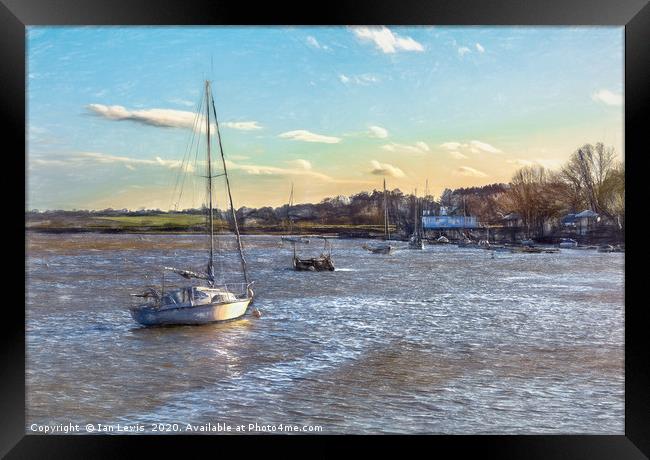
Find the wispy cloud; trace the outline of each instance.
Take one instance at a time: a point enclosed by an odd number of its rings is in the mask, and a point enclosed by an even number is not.
[[[594,101],[602,103],[607,105],[614,106],[621,106],[623,103],[623,99],[622,94],[612,92],[606,89],[602,89],[593,93],[591,97]]]
[[[49,166],[69,166],[75,164],[81,164],[89,162],[94,162],[102,164],[124,164],[128,169],[135,170],[135,166],[160,166],[172,169],[177,169],[181,168],[185,171],[190,172],[194,172],[194,166],[190,163],[177,160],[172,160],[164,159],[159,156],[157,156],[152,159],[145,159],[114,155],[96,152],[75,152],[75,153],[55,159],[42,159],[40,158],[29,160],[35,164]]]
[[[262,129],[262,126],[259,125],[257,121],[242,121],[240,122],[225,122],[220,124],[226,127],[245,131]]]
[[[471,51],[468,47],[462,46],[457,49],[458,54],[462,57],[466,54],[471,52]]]
[[[295,130],[282,133],[277,137],[293,140],[308,142],[328,143],[329,144],[339,143],[341,140],[341,138],[313,133],[307,130]]]
[[[311,163],[306,159],[288,160],[287,163],[293,166],[287,168],[274,166],[251,164],[247,164],[237,163],[231,160],[226,160],[227,168],[233,171],[237,170],[252,175],[271,175],[280,176],[307,177],[329,183],[353,183],[357,184],[368,183],[364,181],[337,179],[325,174],[313,170]]]
[[[413,144],[402,144],[396,143],[386,144],[381,147],[384,150],[392,152],[400,152],[398,151],[413,153],[417,153],[422,154],[430,151],[429,147],[426,143],[422,141],[418,141]]]
[[[488,177],[488,175],[483,172],[473,168],[466,166],[462,166],[452,171],[457,175],[469,177]]]
[[[476,48],[479,53],[483,53],[485,52],[485,48],[479,43],[477,42],[475,45]]]
[[[171,128],[194,129],[203,133],[206,129],[204,117],[194,112],[170,109],[162,109],[158,108],[139,110],[129,110],[122,106],[116,105],[109,106],[101,104],[88,104],[87,109],[94,114],[110,120],[119,121],[131,121],[151,126]],[[255,121],[242,121],[238,122],[224,122],[222,125],[229,128],[241,130],[254,130],[263,128]]]
[[[174,98],[169,100],[170,103],[184,106],[188,107],[192,107],[196,104],[194,102],[187,100],[178,98]]]
[[[459,153],[461,149],[473,153],[479,153],[483,152],[495,154],[502,153],[501,150],[487,143],[481,141],[475,140],[463,143],[454,141],[445,142],[439,146],[446,150],[451,151],[455,151]]]
[[[376,48],[385,53],[395,53],[398,51],[415,51],[420,52],[424,50],[423,45],[410,37],[403,37],[393,32],[385,26],[379,27],[350,27],[353,33],[363,42],[371,42],[375,44]]]
[[[399,168],[393,165],[386,163],[381,163],[376,160],[371,160],[371,166],[372,168],[370,172],[371,174],[376,175],[386,176],[398,178],[405,177],[405,173]]]
[[[306,39],[307,44],[312,47],[318,49],[328,50],[330,49],[327,45],[323,45],[320,43],[318,41],[315,37],[311,36],[307,36]]]
[[[557,159],[520,159],[506,160],[507,163],[516,165],[520,167],[537,166],[541,166],[547,169],[559,169],[565,162],[565,160]]]
[[[374,75],[370,74],[352,75],[339,74],[339,80],[344,84],[349,85],[347,84],[367,85],[379,82],[380,81],[378,77]]]
[[[304,170],[311,170],[312,168],[312,164],[308,160],[302,159],[297,159],[293,160],[288,160],[287,163],[294,166]]]
[[[388,132],[385,128],[378,126],[371,126],[370,125],[369,130],[371,137],[380,138],[387,138],[388,136]]]

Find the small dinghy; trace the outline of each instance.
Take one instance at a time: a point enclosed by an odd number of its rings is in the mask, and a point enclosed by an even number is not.
[[[574,248],[578,246],[578,242],[576,240],[569,238],[563,238],[560,240],[559,247],[562,248]]]
[[[390,254],[393,249],[393,247],[389,244],[381,244],[373,245],[363,244],[362,248],[374,254]]]

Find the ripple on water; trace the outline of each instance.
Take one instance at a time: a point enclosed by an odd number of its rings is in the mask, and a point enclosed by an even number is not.
[[[256,280],[256,307],[263,311],[263,317],[197,327],[141,328],[132,321],[126,309],[130,302],[129,294],[147,284],[160,282],[160,266],[173,264],[196,269],[204,264],[203,237],[188,235],[28,235],[27,284],[27,423],[188,422],[321,424],[327,433],[622,433],[624,392],[623,365],[623,255],[578,251],[534,255],[502,254],[491,260],[484,251],[458,249],[452,246],[427,246],[424,251],[400,251],[388,256],[375,256],[361,249],[362,240],[335,240],[333,253],[338,270],[325,273],[297,273],[289,269],[291,250],[280,246],[277,237],[244,237],[252,278]],[[235,243],[223,237],[220,243],[232,251]],[[235,267],[221,259],[219,267]]]

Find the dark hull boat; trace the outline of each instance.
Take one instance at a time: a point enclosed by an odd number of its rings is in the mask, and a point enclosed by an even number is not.
[[[384,244],[375,246],[370,246],[366,244],[365,243],[362,247],[362,248],[374,254],[390,254],[393,248],[392,246],[388,244]]]
[[[302,259],[294,255],[293,262],[293,266],[296,271],[334,271],[335,269],[333,261],[329,255],[321,255],[320,257],[312,258],[306,258]]]
[[[296,248],[296,242],[293,242],[293,254],[292,265],[295,271],[334,271],[335,267],[331,255],[331,244],[325,237],[321,237],[324,241],[325,245],[324,248],[324,252],[317,257],[307,258],[302,258],[298,256]]]

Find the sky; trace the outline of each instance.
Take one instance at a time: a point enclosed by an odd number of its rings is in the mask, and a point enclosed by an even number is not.
[[[317,202],[327,197],[381,189],[384,177],[389,188],[422,194],[428,181],[429,192],[438,197],[444,189],[507,182],[518,168],[534,164],[557,170],[579,146],[603,141],[623,157],[624,28],[620,27],[405,27],[399,26],[318,27],[32,27],[27,27],[27,179],[27,209],[167,209],[196,207],[205,202],[201,175],[183,161],[198,131],[192,125],[207,80],[211,81],[235,207],[279,206],[287,202],[293,182],[295,203]],[[179,193],[179,176],[188,177],[184,193]]]

